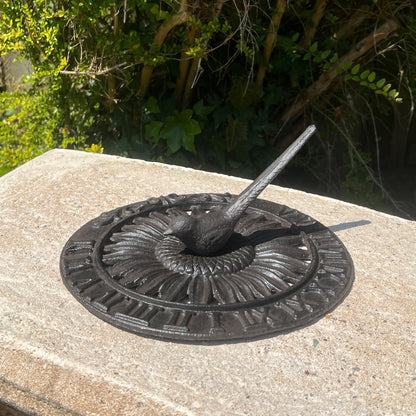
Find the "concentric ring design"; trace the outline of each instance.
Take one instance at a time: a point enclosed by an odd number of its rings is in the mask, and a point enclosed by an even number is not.
[[[177,237],[163,235],[175,210],[187,211],[200,210],[209,211],[229,202],[232,197],[228,194],[197,194],[193,195],[171,195],[129,205],[104,214],[86,224],[73,235],[64,248],[61,258],[61,271],[65,285],[78,300],[95,315],[120,328],[136,333],[165,339],[187,341],[225,341],[233,339],[245,339],[302,327],[314,321],[338,305],[349,292],[353,279],[353,266],[349,255],[342,243],[330,230],[306,215],[281,205],[261,200],[253,202],[236,226],[234,234],[222,252],[210,257],[192,255]]]

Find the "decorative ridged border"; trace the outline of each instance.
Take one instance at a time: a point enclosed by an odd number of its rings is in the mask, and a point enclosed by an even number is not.
[[[186,341],[224,341],[234,339],[245,339],[267,334],[281,332],[307,325],[335,308],[349,292],[354,277],[352,261],[343,244],[330,230],[306,215],[282,205],[260,200],[254,201],[235,228],[236,235],[232,243],[217,257],[198,257],[186,252],[180,241],[162,234],[169,224],[169,211],[173,209],[190,210],[196,208],[209,210],[229,202],[232,197],[227,194],[196,194],[192,195],[172,195],[156,198],[119,208],[92,220],[76,232],[66,244],[61,257],[61,271],[64,283],[73,295],[91,312],[119,328],[140,334],[166,339]]]

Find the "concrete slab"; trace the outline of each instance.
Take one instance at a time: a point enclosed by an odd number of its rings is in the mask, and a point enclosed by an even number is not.
[[[76,229],[101,213],[122,205],[169,193],[226,192],[237,193],[246,186],[247,180],[177,167],[110,156],[55,149],[0,178],[0,400],[30,414],[49,415],[275,415],[416,415],[416,223],[335,200],[275,186],[268,187],[261,197],[290,206],[310,215],[333,229],[346,245],[355,263],[356,279],[351,293],[335,311],[312,326],[288,334],[251,342],[210,346],[178,344],[139,337],[119,330],[93,316],[73,298],[62,283],[59,271],[59,258],[63,245]]]

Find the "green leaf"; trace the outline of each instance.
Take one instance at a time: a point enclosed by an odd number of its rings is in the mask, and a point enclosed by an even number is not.
[[[381,89],[384,85],[386,81],[386,80],[387,79],[383,78],[381,79],[377,82],[376,86]]]
[[[169,13],[161,9],[158,4],[155,4],[150,10],[151,13],[159,20],[163,20],[168,18],[169,17]]]
[[[368,86],[369,84],[367,81],[363,80],[360,82],[360,85],[364,86]]]
[[[338,58],[338,54],[336,53],[331,57],[330,61],[333,65],[336,61],[337,63]]]
[[[14,108],[10,109],[8,109],[4,111],[3,115],[7,118],[15,114],[18,111]]]
[[[396,89],[391,89],[393,90],[390,90],[388,94],[390,98],[396,98],[399,94]]]
[[[387,84],[383,87],[383,91],[387,93],[391,87],[391,84]]]
[[[319,63],[322,62],[322,58],[321,60],[320,56],[316,56],[313,58],[313,62],[315,63]]]
[[[370,71],[368,70],[364,70],[366,71],[362,72],[360,76],[362,80],[366,80],[368,77],[370,73]]]
[[[197,134],[202,133],[198,122],[192,119],[193,111],[189,109],[180,113],[176,110],[174,115],[167,118],[165,125],[160,133],[161,137],[167,140],[168,145],[171,151],[174,153],[182,147],[187,150],[194,153],[196,152],[194,144],[194,139]]]
[[[324,60],[330,55],[331,51],[331,50],[328,49],[321,53],[321,59]]]
[[[342,69],[346,71],[347,71],[351,68],[352,64],[352,62],[346,62],[346,63],[342,65]]]
[[[155,97],[151,96],[150,96],[144,105],[144,110],[146,114],[149,114],[154,113],[152,114],[160,113],[160,110],[157,99]]]
[[[376,90],[377,88],[376,84],[374,83],[370,83],[369,86],[372,90]]]
[[[315,53],[317,51],[318,47],[318,42],[314,42],[310,47],[310,49],[309,47],[310,52]]]
[[[206,118],[216,107],[211,105],[212,106],[206,106],[205,107],[204,102],[201,98],[193,107],[193,108],[195,116],[201,119],[205,120]]]
[[[155,145],[157,144],[160,138],[160,131],[163,125],[163,122],[159,121],[152,121],[145,126],[146,137],[150,138],[153,137],[154,139]]]
[[[360,64],[355,65],[351,70],[351,73],[355,75],[358,74],[358,73],[360,69]]]
[[[357,75],[356,75],[352,77],[353,78],[351,79],[355,81],[358,82],[362,79]]]
[[[375,72],[371,72],[367,79],[369,79],[367,80],[371,83],[373,83],[374,79],[375,81],[376,76]]]
[[[292,42],[296,42],[299,38],[300,35],[298,31],[297,33],[294,34],[291,39],[292,39]]]
[[[311,54],[310,53],[306,53],[303,57],[303,61],[304,59],[305,61],[310,59],[311,58]]]
[[[323,69],[326,70],[330,68],[331,66],[331,64],[327,62],[327,63],[324,64]]]
[[[347,81],[353,78],[352,77],[350,74],[346,74],[344,77],[344,80]]]

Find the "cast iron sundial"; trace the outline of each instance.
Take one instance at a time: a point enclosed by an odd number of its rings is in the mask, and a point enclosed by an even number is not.
[[[117,327],[138,334],[169,340],[200,342],[213,342],[252,338],[292,330],[314,322],[335,308],[348,294],[354,278],[353,263],[344,245],[330,230],[309,216],[282,205],[256,198],[275,177],[315,131],[315,126],[309,126],[301,136],[240,195],[218,194],[169,195],[131,204],[102,214],[81,227],[67,242],[61,256],[61,273],[66,287],[90,312]]]

